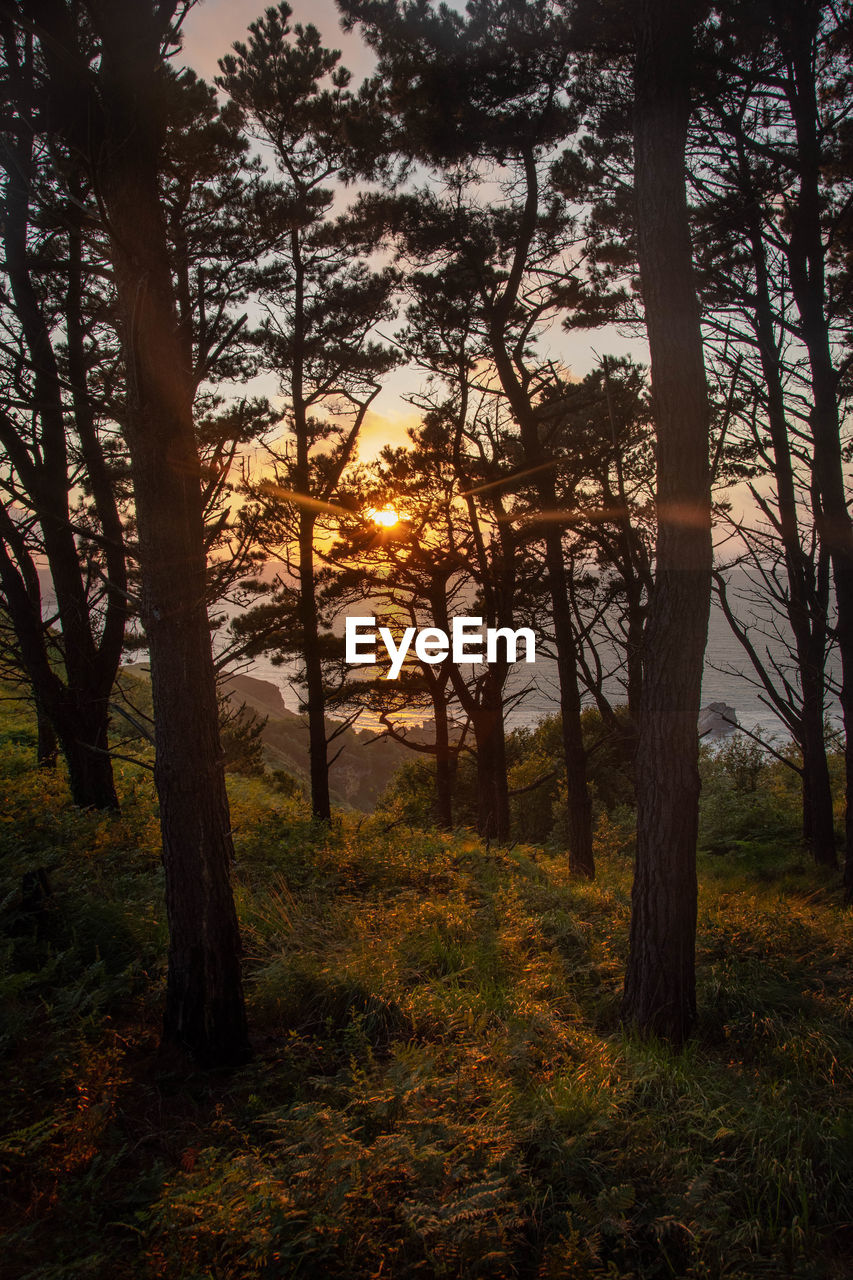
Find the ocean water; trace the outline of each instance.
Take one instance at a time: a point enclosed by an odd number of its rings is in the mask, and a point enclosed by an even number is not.
[[[734,707],[739,723],[766,738],[787,739],[787,729],[767,701],[748,660],[714,597],[712,601],[702,689],[702,707],[717,701]],[[525,690],[524,695],[507,714],[508,727],[531,726],[560,708],[556,662],[540,654],[534,664],[518,663],[509,673],[508,690],[511,694]],[[780,630],[768,606],[757,599],[744,570],[734,570],[730,576],[729,598],[736,615],[748,625],[750,640],[760,654],[781,667],[796,684],[786,647],[784,629]],[[295,664],[275,665],[268,656],[261,656],[234,669],[276,685],[280,689],[286,708],[299,711],[299,688],[294,682]],[[835,652],[831,652],[826,666],[830,682],[840,685],[840,665]],[[827,718],[839,724],[841,720],[837,697],[831,693],[827,697]],[[623,701],[618,676],[611,677],[606,690],[614,702]],[[357,722],[357,728],[379,729],[377,717],[364,713]],[[220,647],[228,641],[224,628],[214,635],[214,645]],[[128,656],[126,661],[144,661],[144,652]],[[49,580],[43,584],[47,604],[50,596]],[[420,711],[412,715],[412,724],[423,718]],[[602,653],[602,665],[608,670],[608,656]],[[585,703],[592,704],[592,697],[585,697]]]
[[[702,687],[702,706],[721,701],[734,708],[740,724],[764,737],[788,738],[787,729],[767,703],[764,691],[758,687],[755,675],[741,645],[733,634],[719,605],[713,601],[711,612]],[[508,682],[509,693],[527,691],[507,717],[508,727],[531,726],[560,708],[556,663],[551,658],[539,656],[534,664],[518,663],[511,671]],[[748,623],[751,640],[762,656],[768,655],[785,669],[787,662],[784,639],[774,635],[769,614],[746,600],[747,583],[740,582],[741,596],[737,596],[737,585],[732,596],[738,615]],[[293,682],[293,667],[275,666],[269,658],[261,657],[242,669],[246,673],[271,682],[280,688],[286,707],[298,710],[299,693]],[[837,698],[829,697],[826,710],[831,719],[840,720]],[[831,679],[841,680],[835,653],[829,657],[828,669]],[[618,676],[609,681],[608,692],[615,701],[621,701]],[[363,715],[357,723],[360,728],[377,728],[376,718]],[[583,700],[591,704],[591,696]]]

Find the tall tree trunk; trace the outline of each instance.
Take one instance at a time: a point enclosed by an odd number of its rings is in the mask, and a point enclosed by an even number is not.
[[[54,757],[57,738],[67,763],[73,801],[81,807],[119,808],[108,750],[108,700],[120,659],[126,611],[123,537],[113,492],[105,493],[106,468],[87,394],[81,318],[82,270],[79,231],[69,234],[65,320],[69,367],[73,385],[74,421],[98,514],[111,547],[107,559],[116,581],[110,584],[101,640],[96,642],[88,596],[69,509],[70,477],[62,380],[53,337],[53,323],[32,277],[29,244],[32,190],[36,180],[33,120],[20,116],[10,142],[3,203],[2,242],[14,310],[21,329],[24,351],[33,369],[37,435],[36,449],[19,437],[11,417],[0,415],[0,440],[37,515],[42,532],[44,554],[51,577],[61,629],[64,684],[51,667],[49,634],[42,623],[39,579],[30,550],[7,510],[0,513],[0,535],[4,544],[0,575],[27,676],[32,685],[39,716],[40,762]],[[53,744],[48,745],[45,720],[52,722]]]
[[[591,806],[587,780],[586,757],[581,730],[577,654],[560,529],[549,523],[544,533],[547,576],[553,611],[554,641],[559,675],[562,734],[566,770],[570,868],[576,873],[592,878],[595,872],[592,839]],[[506,327],[517,297],[539,214],[539,184],[533,145],[525,142],[520,151],[525,173],[525,199],[512,266],[505,288],[491,309],[489,328],[490,348],[503,390],[519,425],[525,467],[535,469],[550,461],[541,445],[539,424],[529,389],[522,382],[508,346]],[[554,473],[550,470],[538,474],[536,485],[542,509],[552,513],[558,505]]]
[[[323,679],[313,557],[314,518],[312,514],[303,508],[299,513],[299,607],[302,631],[302,654],[304,663],[309,736],[309,757],[312,812],[314,818],[327,823],[331,822],[331,809],[327,741],[325,721],[325,693]]]
[[[813,398],[810,420],[814,449],[814,467],[820,495],[819,535],[831,558],[837,610],[836,631],[842,670],[841,706],[845,733],[846,815],[845,820],[846,852],[844,880],[847,902],[853,901],[853,526],[846,498],[839,403],[839,374],[833,363],[830,327],[826,309],[826,252],[823,238],[821,177],[823,165],[815,67],[815,43],[821,19],[821,5],[796,5],[775,7],[776,30],[790,69],[786,90],[796,130],[800,188],[791,215],[791,229],[787,249],[791,286],[799,315],[802,338],[808,352]]]
[[[314,566],[314,537],[315,517],[312,509],[302,504],[298,512],[299,580],[299,609],[309,734],[309,766],[312,812],[315,819],[327,823],[331,821],[328,754],[325,721],[325,693],[322,668]],[[293,269],[293,329],[292,354],[289,376],[293,407],[293,427],[296,440],[296,465],[294,471],[294,486],[297,493],[311,499],[311,474],[309,454],[309,425],[304,383],[306,326],[305,311],[305,271],[300,228],[294,226],[290,238]]]
[[[595,870],[592,837],[592,811],[587,779],[586,752],[583,742],[577,656],[561,530],[552,523],[547,523],[543,532],[548,589],[551,598],[555,648],[560,692],[561,727],[566,773],[569,856],[570,868],[574,873],[594,878]],[[494,323],[491,334],[491,348],[504,391],[520,425],[525,465],[531,468],[541,467],[544,456],[539,437],[539,427],[533,408],[520,384],[498,325]],[[537,491],[542,510],[552,512],[557,508],[557,492],[553,476],[549,470],[537,478]],[[528,185],[535,195],[535,164],[528,164]]]
[[[587,781],[587,758],[583,740],[576,646],[569,600],[567,577],[560,530],[551,526],[545,532],[546,567],[552,604],[561,714],[561,729],[566,773],[567,795],[567,819],[570,869],[576,874],[594,878],[595,868],[592,838],[592,807]],[[550,488],[545,488],[542,505],[553,509],[556,504],[556,493]]]
[[[699,311],[693,273],[685,183],[685,147],[690,108],[690,71],[695,11],[691,3],[673,7],[665,0],[646,0],[640,5],[635,73],[635,198],[641,283],[650,345],[654,415],[657,429],[658,534],[655,581],[647,625],[637,772],[637,848],[623,1014],[627,1022],[680,1044],[688,1033],[695,1016],[696,849],[699,790],[697,721],[709,614],[712,555],[710,527],[709,415]]]
[[[159,799],[170,943],[163,1041],[186,1048],[203,1064],[227,1064],[246,1057],[248,1041],[240,971],[240,940],[229,875],[233,851],[219,731],[215,680],[206,603],[206,568],[201,478],[192,411],[193,380],[181,345],[158,177],[162,141],[159,78],[165,6],[155,7],[151,0],[137,0],[120,8],[91,4],[90,11],[103,44],[99,78],[102,141],[91,157],[108,221],[127,377],[127,436],[135,495],[142,583],[141,617],[149,644],[155,725],[155,778]]]
[[[750,245],[755,273],[755,329],[767,395],[767,417],[772,442],[779,517],[778,525],[783,546],[789,591],[787,610],[795,641],[802,697],[801,729],[804,775],[803,831],[817,862],[834,867],[837,863],[834,832],[833,808],[823,729],[825,702],[826,602],[819,598],[819,576],[809,564],[802,547],[779,352],[775,338],[766,255],[757,200],[752,192],[748,209]]]

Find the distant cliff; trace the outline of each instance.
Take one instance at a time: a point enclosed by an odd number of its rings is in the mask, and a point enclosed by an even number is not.
[[[341,807],[371,811],[393,775],[403,762],[411,758],[411,752],[389,740],[376,741],[374,731],[352,728],[344,731],[331,748],[331,755],[341,751],[330,768],[330,787],[333,803]],[[308,786],[308,731],[306,718],[286,709],[279,688],[272,683],[245,675],[234,675],[223,681],[223,687],[233,701],[245,703],[247,707],[268,718],[263,735],[266,768],[284,770]],[[329,721],[330,731],[336,723]]]

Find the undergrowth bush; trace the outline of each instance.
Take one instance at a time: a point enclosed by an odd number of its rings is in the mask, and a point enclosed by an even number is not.
[[[759,853],[766,851],[775,858],[780,842],[790,844],[800,839],[802,828],[802,784],[799,775],[782,760],[775,758],[760,745],[741,734],[734,734],[719,744],[701,746],[700,755],[701,786],[699,846],[716,854]],[[836,795],[843,801],[842,764],[837,752],[829,751],[829,762]],[[777,751],[797,766],[800,762],[799,754],[792,744],[785,745],[776,742]],[[840,836],[843,831],[843,811],[836,804],[836,823]]]

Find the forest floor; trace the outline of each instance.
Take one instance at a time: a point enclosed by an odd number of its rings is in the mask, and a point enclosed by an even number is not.
[[[237,854],[235,885],[244,940],[254,1059],[237,1073],[203,1074],[157,1054],[166,940],[156,814],[148,773],[120,765],[121,817],[73,810],[63,778],[35,770],[32,725],[5,703],[0,720],[0,1000],[3,1058],[0,1169],[5,1186],[0,1268],[7,1280],[76,1278],[409,1277],[853,1277],[853,943],[835,879],[816,872],[792,838],[743,844],[700,860],[699,1017],[695,1037],[681,1053],[625,1034],[618,1021],[629,912],[630,854],[599,841],[600,876],[593,884],[571,881],[563,852],[527,846],[488,849],[468,831],[446,836],[376,817],[340,816],[329,834],[310,823],[300,799],[239,777],[229,779]],[[22,899],[21,876],[45,870],[52,890],[43,902]]]

